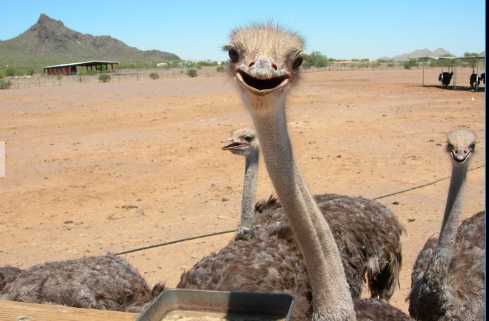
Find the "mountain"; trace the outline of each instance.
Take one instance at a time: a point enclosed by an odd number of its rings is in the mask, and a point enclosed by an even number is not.
[[[432,51],[428,49],[420,49],[413,51],[409,53],[401,54],[396,56],[390,57],[384,57],[380,59],[392,60],[401,61],[405,61],[411,59],[425,57],[440,57],[453,56],[451,53],[446,50],[442,48],[439,48],[433,51]]]
[[[42,13],[37,22],[22,34],[12,39],[0,42],[0,66],[8,65],[21,66],[39,66],[49,64],[54,64],[88,60],[115,60],[125,64],[153,64],[164,61],[173,60],[179,60],[178,56],[172,53],[156,50],[141,50],[127,45],[123,42],[109,36],[93,36],[89,34],[83,34],[68,28],[61,21],[53,19]]]

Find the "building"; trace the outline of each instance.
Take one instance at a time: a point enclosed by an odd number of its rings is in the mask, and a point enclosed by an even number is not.
[[[73,75],[84,69],[88,72],[111,72],[115,70],[118,66],[120,62],[112,61],[86,61],[84,62],[78,62],[63,64],[47,66],[43,68],[43,72],[48,75]]]

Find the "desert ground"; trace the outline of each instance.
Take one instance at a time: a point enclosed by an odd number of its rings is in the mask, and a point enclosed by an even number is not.
[[[108,83],[64,81],[47,86],[19,86],[0,92],[0,140],[7,143],[6,177],[0,180],[0,265],[13,265],[25,268],[42,262],[124,251],[144,246],[237,228],[245,160],[221,150],[221,142],[234,129],[252,125],[235,89],[233,80],[220,73],[193,78],[183,75],[152,80],[147,77],[122,79]],[[445,150],[446,132],[457,127],[469,127],[478,134],[477,152],[473,158],[468,178],[464,215],[468,217],[483,209],[484,179],[484,112],[483,93],[421,86],[421,70],[356,70],[308,72],[291,92],[288,111],[290,128],[296,159],[311,190],[317,194],[328,192],[373,198],[392,193],[401,192],[378,200],[396,214],[406,230],[402,238],[403,258],[400,287],[390,302],[406,312],[411,269],[417,254],[428,237],[438,234],[447,193],[450,164]],[[151,283],[165,282],[168,287],[175,287],[182,273],[204,256],[223,247],[233,236],[233,232],[146,250],[124,255]],[[261,164],[257,199],[268,197],[274,191]],[[437,84],[439,69],[427,69],[425,75],[427,83]],[[463,70],[457,79],[468,79],[469,70]],[[438,180],[433,184],[403,192],[407,189]]]

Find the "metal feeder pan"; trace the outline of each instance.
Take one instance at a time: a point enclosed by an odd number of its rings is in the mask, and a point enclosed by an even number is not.
[[[287,294],[275,293],[260,293],[217,291],[193,290],[187,289],[167,289],[161,293],[153,302],[146,307],[135,321],[160,321],[170,312],[177,310],[185,310],[205,312],[231,313],[237,315],[241,314],[246,315],[253,315],[265,320],[268,316],[270,320],[279,319],[286,321],[290,321],[294,302],[293,297]]]

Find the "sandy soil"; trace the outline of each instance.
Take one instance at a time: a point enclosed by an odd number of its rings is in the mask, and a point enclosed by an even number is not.
[[[7,141],[7,176],[0,179],[0,263],[27,267],[42,262],[115,252],[237,227],[244,160],[221,150],[221,142],[231,130],[251,124],[230,81],[223,74],[210,77],[158,79],[127,79],[104,84],[68,82],[59,86],[16,89],[0,91],[0,141]],[[314,193],[330,192],[375,197],[429,182],[449,175],[449,162],[444,150],[445,132],[458,126],[470,126],[479,136],[478,153],[474,155],[466,196],[465,215],[469,216],[483,208],[483,168],[476,168],[483,165],[483,93],[420,87],[421,71],[386,70],[378,71],[361,70],[306,73],[290,98],[289,121],[296,157],[307,182]],[[409,289],[411,268],[416,256],[426,239],[438,232],[449,181],[445,180],[433,185],[381,199],[383,203],[395,212],[408,231],[403,238],[403,263],[400,287],[391,302],[402,309],[407,310],[405,299]],[[233,235],[227,234],[124,255],[152,282],[165,281],[169,287],[175,286],[182,271],[188,269],[203,256],[224,246]],[[265,198],[273,191],[262,166],[257,197]],[[426,70],[426,79],[436,80],[439,69]]]

